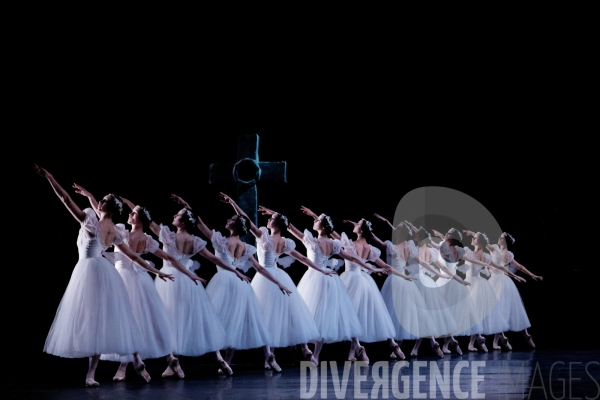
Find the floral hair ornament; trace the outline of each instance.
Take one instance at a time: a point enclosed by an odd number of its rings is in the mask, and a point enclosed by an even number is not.
[[[479,232],[480,235],[484,237],[487,243],[489,243],[489,241],[488,237],[485,233]]]
[[[247,232],[246,219],[244,216],[238,214],[238,220],[240,220],[241,225],[244,232]]]
[[[112,194],[111,195],[113,200],[116,207],[118,208],[119,214],[121,214],[123,210],[123,203],[116,195]]]
[[[410,237],[414,236],[413,235],[413,232],[411,227],[407,224],[401,221],[400,226],[404,226],[407,231],[407,235]]]
[[[144,214],[149,223],[153,220],[152,219],[148,210],[144,207],[140,207],[141,210]]]
[[[507,233],[506,232],[506,236],[508,236],[511,240],[513,244],[515,243],[515,239],[514,238],[511,234]]]
[[[191,211],[191,210],[186,208],[186,215],[188,216],[188,220],[193,224],[196,224],[196,219]]]

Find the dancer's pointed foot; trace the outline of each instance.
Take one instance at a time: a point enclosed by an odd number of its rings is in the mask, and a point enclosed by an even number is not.
[[[397,359],[397,357],[395,353],[393,352],[392,352],[389,357],[392,359]]]
[[[85,382],[86,387],[99,387],[99,383],[93,379],[91,378],[87,378]]]
[[[483,336],[479,336],[476,340],[478,345],[479,345],[482,350],[487,353],[488,351],[488,350],[485,344],[485,339]]]
[[[139,365],[135,367],[135,371],[139,374],[137,375],[141,376],[148,384],[151,380],[151,378],[148,372],[146,371],[144,362],[139,364]]]
[[[170,377],[175,375],[174,371],[172,370],[170,366],[169,365],[163,373],[162,372],[162,376],[163,378],[167,377]]]
[[[275,360],[275,357],[273,353],[271,353],[267,358],[266,360],[270,367],[277,372],[281,372],[281,368],[277,363]]]
[[[180,366],[178,358],[174,357],[172,357],[169,361],[169,366],[173,373],[174,373],[181,379],[185,377],[185,375],[183,371]]]
[[[366,362],[367,366],[369,363],[370,362],[365,350],[364,346],[359,346],[359,347],[357,350],[357,356],[358,360]]]
[[[464,354],[463,353],[461,349],[457,340],[452,337],[450,341],[450,346],[454,347],[455,351],[460,355]]]
[[[434,341],[433,346],[433,348],[437,355],[441,358],[445,357],[444,356],[444,354],[440,348],[440,346],[438,342],[436,341]]]
[[[442,347],[442,352],[445,354],[451,354],[451,351],[445,346]]]
[[[222,371],[225,375],[230,376],[234,373],[228,363],[224,360],[220,360],[219,363],[220,368],[219,371]]]
[[[525,337],[528,344],[533,348],[535,348],[536,347],[532,339],[532,335],[528,334],[525,334]],[[507,341],[508,343],[508,340]]]
[[[306,361],[310,361],[311,362],[316,366],[318,365],[318,363],[314,356],[312,352],[307,348],[306,350],[303,350],[303,354]]]
[[[264,369],[269,370],[271,370],[271,367],[268,362],[268,358],[265,359]]]
[[[411,357],[417,357],[418,353],[418,349],[413,348],[410,354]]]
[[[469,343],[468,347],[468,351],[473,352],[477,352],[478,350],[474,347],[473,343]]]
[[[393,358],[399,358],[397,359],[403,360],[406,358],[405,354],[401,351],[400,346],[397,344],[394,346],[393,353],[396,357]]]

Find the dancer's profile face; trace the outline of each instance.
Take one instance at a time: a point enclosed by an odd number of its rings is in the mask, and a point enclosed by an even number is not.
[[[314,220],[313,229],[317,231],[321,230],[324,228],[323,223],[324,215],[321,215]]]
[[[140,206],[135,206],[131,212],[129,213],[127,223],[131,225],[136,225],[140,223],[141,223],[141,221],[139,217],[139,213],[141,209]]]
[[[278,215],[277,213],[273,213],[268,220],[267,224],[267,228],[272,229],[277,226],[276,225],[275,220]]]
[[[172,225],[178,228],[184,228],[186,224],[185,225],[184,215],[186,212],[186,208],[182,208],[177,214],[175,214]]]
[[[238,215],[234,215],[234,216],[227,220],[225,227],[227,229],[234,229],[235,225],[235,221],[238,219]]]
[[[360,219],[357,224],[356,223],[353,229],[353,232],[361,235],[362,231],[361,227],[364,220],[365,219]]]
[[[111,209],[110,204],[112,201],[112,195],[105,195],[98,203],[98,211],[107,212],[111,212]]]

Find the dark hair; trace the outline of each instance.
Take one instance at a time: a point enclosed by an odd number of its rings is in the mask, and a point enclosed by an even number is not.
[[[373,235],[373,231],[371,222],[365,219],[362,219],[362,224],[361,222],[360,228],[362,232],[363,236],[370,237]]]
[[[138,213],[137,214],[141,221],[143,226],[143,229],[146,230],[148,229],[152,221],[152,219],[150,213],[147,208],[140,206],[140,212]]]
[[[234,225],[236,230],[239,234],[244,235],[247,233],[248,229],[248,222],[247,218],[243,216],[238,214],[237,217],[239,217],[235,220]]]
[[[481,232],[477,232],[478,236],[477,243],[481,248],[485,250],[486,249],[486,245],[489,244],[489,239],[488,241],[487,235]]]
[[[113,218],[116,216],[121,216],[121,215],[123,211],[123,202],[120,197],[112,193],[110,193],[106,196],[110,196],[110,200],[106,202],[113,216]]]
[[[289,224],[288,220],[286,216],[282,214],[277,213],[273,215],[274,221],[281,231],[285,231],[289,225]]]
[[[326,214],[323,214],[324,217],[321,221],[326,234],[328,235],[332,233],[334,228],[334,226],[332,220],[330,216]]]
[[[464,244],[462,242],[462,236],[458,230],[454,228],[450,228],[447,233],[446,236],[445,240],[452,246],[457,246],[463,248],[464,248]]]
[[[417,241],[417,245],[422,241],[426,239],[431,239],[431,236],[426,229],[421,226],[417,231],[415,234],[415,239],[420,239],[415,241]]]
[[[187,211],[183,214],[185,225],[185,227],[188,232],[193,232],[195,227],[196,227],[197,218],[193,213],[191,209],[183,207]]]
[[[403,222],[401,222],[393,232],[394,241],[397,243],[408,240],[412,235],[412,229],[408,225]]]

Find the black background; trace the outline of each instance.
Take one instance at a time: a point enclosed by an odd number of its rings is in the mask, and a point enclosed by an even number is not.
[[[517,283],[532,323],[531,332],[539,348],[598,349],[594,328],[598,276],[593,229],[595,170],[592,166],[588,102],[582,101],[579,77],[561,70],[540,47],[517,64],[497,59],[494,69],[482,61],[469,65],[457,56],[453,65],[421,64],[411,59],[403,70],[383,56],[372,53],[366,66],[347,54],[343,61],[328,53],[299,57],[295,47],[269,47],[264,53],[276,58],[267,60],[242,38],[223,47],[199,33],[195,36],[140,37],[121,42],[108,28],[79,36],[74,23],[56,19],[43,30],[22,30],[27,46],[20,46],[13,63],[18,73],[11,77],[17,86],[7,110],[13,122],[3,145],[6,180],[3,206],[9,217],[5,250],[7,257],[5,301],[10,341],[8,356],[18,365],[47,367],[52,359],[42,353],[44,341],[77,259],[76,239],[79,226],[53,192],[46,180],[34,173],[33,162],[47,168],[83,208],[88,202],[69,187],[76,181],[100,198],[111,191],[148,207],[156,221],[169,224],[179,207],[168,198],[171,193],[179,194],[197,209],[209,227],[222,230],[233,209],[217,200],[219,190],[235,195],[235,185],[208,183],[209,164],[236,161],[235,142],[238,134],[259,134],[261,161],[287,161],[288,183],[259,182],[259,203],[283,213],[299,228],[310,228],[311,220],[299,211],[302,205],[331,215],[338,230],[350,233],[341,223],[343,219],[371,218],[376,232],[386,239],[387,227],[371,217],[374,211],[392,220],[397,203],[410,190],[426,186],[443,186],[462,191],[482,203],[504,229],[518,239],[513,249],[517,260],[545,280]],[[306,268],[298,262],[286,270],[297,284]],[[208,261],[201,259],[200,275],[208,279],[217,271]],[[39,9],[28,26],[43,18]],[[374,277],[380,286],[385,278]]]

